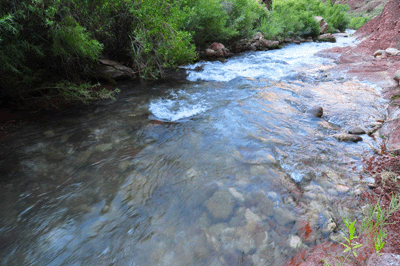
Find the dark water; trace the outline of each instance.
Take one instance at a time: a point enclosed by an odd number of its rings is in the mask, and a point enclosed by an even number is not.
[[[360,126],[367,129],[378,120],[385,117],[385,102],[380,99],[379,88],[347,78],[332,78],[327,70],[334,62],[312,55],[317,51],[334,46],[330,44],[309,43],[300,45],[290,45],[281,50],[247,53],[223,62],[200,63],[186,67],[191,81],[181,80],[150,86],[145,93],[131,93],[126,88],[116,101],[100,103],[88,109],[64,116],[50,117],[31,123],[1,142],[0,172],[3,181],[0,185],[0,260],[2,265],[279,265],[297,251],[324,239],[340,240],[340,230],[335,223],[341,217],[358,213],[359,209],[354,200],[371,180],[362,170],[361,159],[380,143],[364,134],[362,143],[338,142],[332,135],[344,132],[351,126]],[[322,105],[325,111],[323,118],[310,117],[304,112],[313,105]],[[313,239],[304,238],[303,228],[307,223],[312,227]],[[344,46],[353,42],[352,38],[342,38],[336,45]],[[201,64],[205,64],[200,72],[192,70]]]

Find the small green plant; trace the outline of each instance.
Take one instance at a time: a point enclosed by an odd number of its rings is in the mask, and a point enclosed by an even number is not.
[[[392,214],[400,209],[400,197],[392,195],[391,201],[387,210],[382,209],[380,202],[370,206],[366,209],[366,213],[364,218],[362,221],[361,226],[362,230],[365,234],[370,235],[374,243],[374,247],[378,255],[385,245],[384,239],[388,236],[384,228],[388,224],[387,220],[390,216]]]
[[[355,241],[353,241],[359,237],[355,235],[356,227],[355,228],[356,219],[352,222],[351,223],[350,219],[343,219],[343,221],[345,224],[348,231],[348,237],[344,237],[347,243],[341,243],[342,245],[346,247],[345,251],[344,249],[344,253],[345,253],[349,251],[353,251],[352,252],[355,257],[357,257],[357,252],[356,254],[355,249],[359,248],[359,247],[363,246],[362,244]]]

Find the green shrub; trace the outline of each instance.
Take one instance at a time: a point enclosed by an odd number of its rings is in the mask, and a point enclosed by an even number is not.
[[[348,27],[351,29],[355,29],[356,30],[360,28],[367,22],[373,18],[371,17],[355,17],[351,19]]]
[[[260,30],[269,38],[294,37],[294,36],[311,37],[316,38],[319,34],[319,26],[312,17],[317,16],[322,16],[329,25],[328,32],[332,32],[336,29],[343,31],[347,27],[349,20],[346,14],[348,7],[347,5],[332,5],[330,1],[324,3],[318,0],[274,0],[272,8],[272,14],[262,20],[260,24]]]

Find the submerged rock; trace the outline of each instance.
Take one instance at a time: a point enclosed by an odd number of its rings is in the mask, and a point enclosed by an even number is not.
[[[214,219],[221,220],[225,220],[229,218],[232,214],[234,207],[235,203],[235,199],[229,191],[222,190],[218,190],[220,191],[215,192],[211,198],[207,200],[205,204],[207,209]]]

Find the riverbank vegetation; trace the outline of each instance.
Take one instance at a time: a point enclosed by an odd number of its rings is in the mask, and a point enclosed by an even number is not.
[[[169,0],[91,0],[31,0],[27,1],[3,0],[0,4],[0,64],[0,98],[15,102],[28,104],[39,99],[75,99],[82,100],[112,97],[112,93],[92,89],[87,83],[98,84],[94,70],[99,58],[113,59],[133,68],[139,75],[142,80],[155,79],[162,76],[163,70],[192,62],[197,59],[197,49],[203,49],[213,42],[231,43],[251,36],[259,30],[269,39],[279,39],[298,36],[307,37],[316,37],[319,33],[319,25],[312,17],[323,16],[330,26],[328,30],[332,32],[336,29],[343,31],[349,23],[346,13],[348,7],[343,5],[335,5],[328,1],[324,3],[318,0],[275,0],[269,11],[259,0]]]

